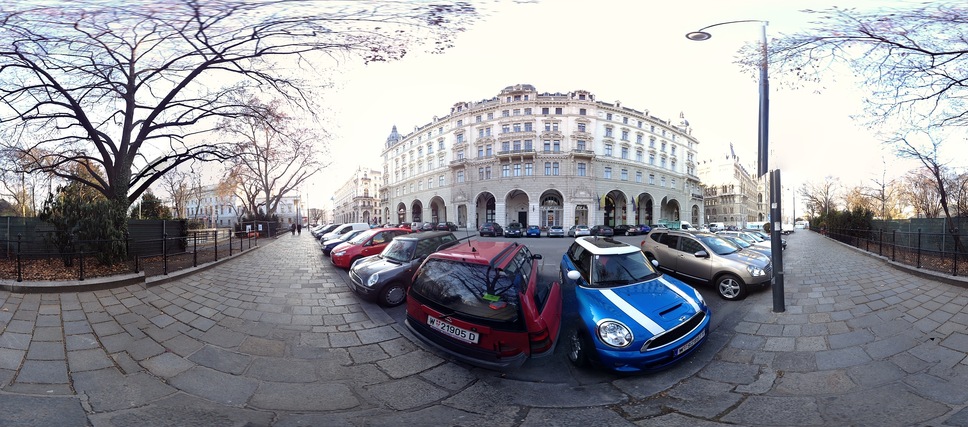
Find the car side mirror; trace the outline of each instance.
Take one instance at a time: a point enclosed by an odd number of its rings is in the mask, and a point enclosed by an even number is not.
[[[581,275],[578,271],[574,270],[569,270],[566,275],[568,279],[573,280],[577,280],[581,279]]]
[[[532,257],[532,259],[541,259],[543,258],[541,254],[533,254]]]
[[[654,267],[659,267],[659,263],[657,259],[652,259],[651,262]]]
[[[708,258],[709,256],[708,252],[705,251],[705,250],[701,250],[694,253],[695,257],[700,258]]]

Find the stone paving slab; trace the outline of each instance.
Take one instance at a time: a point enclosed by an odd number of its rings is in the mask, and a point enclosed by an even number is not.
[[[601,371],[577,370],[561,360],[534,362],[539,369],[501,374],[453,363],[430,352],[380,306],[359,300],[346,288],[346,273],[334,269],[308,236],[283,236],[262,246],[256,256],[238,256],[217,266],[147,287],[139,285],[72,293],[18,294],[0,291],[0,425],[355,425],[423,425],[429,420],[448,425],[734,425],[968,425],[968,332],[968,290],[914,276],[809,231],[788,236],[786,313],[772,313],[770,292],[753,292],[730,319],[722,319],[699,352],[674,368],[648,375],[620,376]],[[6,412],[8,401],[17,407]]]

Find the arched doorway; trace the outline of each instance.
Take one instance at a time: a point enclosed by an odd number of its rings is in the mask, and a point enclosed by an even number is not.
[[[634,220],[634,224],[641,224],[650,225],[655,223],[653,214],[654,204],[654,200],[650,194],[646,193],[642,193],[637,196],[636,201],[633,205],[633,209],[635,213]]]
[[[700,209],[698,205],[693,205],[692,209],[691,220],[690,222],[695,226],[697,226],[697,227],[701,225],[700,216]]]
[[[398,224],[402,224],[406,222],[406,215],[407,211],[406,206],[404,203],[399,203],[397,206],[397,222]]]
[[[415,200],[412,204],[411,210],[412,214],[412,222],[423,222],[422,216],[423,212],[422,204],[419,200]]]
[[[430,200],[430,217],[429,221],[434,223],[445,222],[447,219],[446,208],[443,200],[440,196],[436,196]]]
[[[543,193],[540,198],[540,216],[539,223],[542,228],[547,228],[556,225],[563,226],[563,196],[557,191],[550,190]]]
[[[479,229],[484,222],[495,222],[496,202],[494,195],[488,192],[485,192],[478,195],[475,202],[475,228]]]
[[[529,196],[523,191],[515,189],[509,192],[505,199],[507,222],[509,224],[515,222],[519,223],[525,228],[528,224],[529,202]]]
[[[575,225],[588,225],[589,219],[589,210],[588,205],[582,205],[575,205]]]
[[[612,227],[621,224],[625,224],[627,219],[628,204],[625,194],[617,190],[613,190],[605,195],[602,202],[604,211],[604,217],[603,224]]]

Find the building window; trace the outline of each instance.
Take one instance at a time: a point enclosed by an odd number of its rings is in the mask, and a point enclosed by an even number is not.
[[[642,183],[642,175],[643,175],[641,171],[636,171],[635,180],[636,183]]]
[[[663,156],[660,160],[660,167],[665,168],[666,168],[666,163],[667,159]]]
[[[636,143],[638,144],[642,144],[643,142],[643,135],[641,134],[637,134],[636,137]]]
[[[553,152],[560,152],[561,144],[560,145],[560,140],[553,140],[552,144],[552,148]]]
[[[653,185],[655,185],[655,175],[653,174],[649,174],[649,180],[648,184]]]
[[[628,124],[628,117],[623,117],[623,124]]]
[[[582,132],[586,132],[586,124],[584,123],[578,123],[577,125],[578,131]]]
[[[521,164],[517,163],[513,165],[513,176],[517,177],[521,176]]]
[[[438,178],[438,185],[439,187],[443,187],[445,184],[445,177],[444,175],[440,175]]]
[[[545,162],[545,174],[546,176],[550,176],[551,174],[551,163],[549,162]]]
[[[584,108],[580,108],[579,111],[579,115],[586,115],[586,109]]]
[[[477,115],[475,118],[475,122],[478,123],[482,122],[482,117],[481,115]]]
[[[502,126],[502,134],[505,134],[510,132],[510,125],[506,124],[505,124],[503,125]]]
[[[459,183],[463,183],[465,182],[464,171],[462,170],[458,171],[457,172],[457,182]]]
[[[502,151],[506,152],[510,150],[510,141],[506,141],[502,142]]]
[[[624,159],[628,159],[629,157],[629,148],[627,147],[622,147],[621,150],[621,158]]]
[[[525,108],[524,110],[524,114],[527,115],[531,115],[532,113],[532,108]]]
[[[650,148],[655,148],[655,141],[656,141],[655,137],[650,137],[650,142],[649,144]]]
[[[487,120],[493,120],[494,117],[493,112],[489,112],[488,114],[487,112]]]
[[[504,164],[503,166],[502,164],[502,169],[501,176],[504,177],[509,177],[510,175],[510,165],[506,164]]]
[[[582,150],[582,151],[586,150],[586,141],[582,140],[577,140],[576,145],[576,149],[578,150]]]
[[[553,162],[552,165],[552,175],[554,176],[558,176],[559,174],[559,162]]]
[[[519,152],[521,149],[521,141],[519,140],[514,140],[513,143],[513,149],[515,152]]]
[[[479,180],[484,180],[484,168],[482,167],[480,168],[479,169]]]
[[[577,176],[586,176],[586,164],[582,162],[578,163],[577,164]]]
[[[665,178],[664,176],[660,178],[660,185],[661,187],[665,187],[666,185],[666,176]]]
[[[655,165],[655,154],[651,153],[649,155],[649,164],[651,165]]]
[[[612,156],[613,152],[613,148],[612,144],[605,144],[605,150],[604,155],[607,156]]]
[[[525,123],[524,124],[524,131],[527,132],[533,132],[533,123],[531,122],[527,122]]]
[[[524,140],[524,149],[527,151],[531,151],[533,148],[533,141],[529,139],[528,140]]]
[[[483,158],[484,156],[484,150],[483,146],[479,146],[478,148],[478,152],[477,157],[479,158]]]
[[[521,110],[519,109],[513,109],[512,112],[513,116],[519,116],[521,112]]]
[[[549,114],[549,108],[545,107],[543,107],[542,110],[542,114],[545,115]]]
[[[522,124],[520,123],[514,123],[513,126],[513,131],[516,132],[521,132],[522,128]]]
[[[563,113],[563,109],[561,107],[557,107],[556,109],[555,107],[555,114],[560,115]]]
[[[638,162],[643,162],[643,151],[641,150],[636,150],[636,159],[634,159]]]
[[[482,128],[483,129],[479,129],[478,132],[479,135],[478,136],[479,138],[483,138],[484,136],[484,129]]]
[[[456,143],[458,144],[462,144],[464,141],[464,137],[463,133],[456,135]]]
[[[462,120],[458,120],[456,126],[458,127],[462,126],[463,122]]]
[[[606,127],[605,130],[605,137],[612,137],[613,135],[613,129],[610,127]]]
[[[533,176],[533,171],[534,167],[533,163],[525,163],[525,176]]]
[[[672,145],[670,151],[671,151],[671,155],[675,156],[677,151],[677,147],[674,145]]]
[[[623,181],[628,181],[628,170],[626,169],[622,169],[620,179]]]
[[[543,143],[543,151],[546,152],[550,152],[551,150],[551,144],[550,140],[544,140]]]
[[[510,115],[510,114],[509,110],[503,110],[502,113],[502,117],[509,117]]]
[[[624,141],[628,141],[629,139],[629,131],[624,129],[621,132],[621,139]]]
[[[493,149],[491,144],[487,144],[485,147],[485,154],[488,158],[489,157],[493,155]]]
[[[671,178],[670,181],[670,188],[675,188],[676,186],[676,182],[675,178]]]
[[[674,171],[676,170],[676,168],[677,164],[676,159],[671,159],[670,162],[670,169]]]
[[[612,113],[606,113],[606,120],[612,120]]]
[[[486,166],[485,169],[485,179],[491,179],[491,168],[490,166]]]
[[[663,152],[666,152],[667,146],[667,142],[663,141],[661,144],[661,149],[659,149]]]
[[[611,167],[606,166],[604,169],[603,178],[607,179],[611,179]]]

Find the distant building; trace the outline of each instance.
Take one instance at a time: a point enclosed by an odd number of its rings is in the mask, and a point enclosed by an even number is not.
[[[768,187],[765,183],[767,178],[757,179],[741,162],[730,145],[730,151],[699,162],[697,170],[704,188],[705,213],[706,223],[721,222],[728,226],[743,228],[750,222],[766,221],[769,201]]]
[[[352,175],[336,192],[334,198],[333,221],[342,223],[361,222],[379,224],[387,222],[385,211],[379,195],[379,188],[383,180],[383,174],[378,170],[371,170],[359,168]]]
[[[591,92],[580,90],[564,93],[539,93],[534,86],[522,84],[506,87],[495,97],[475,102],[457,102],[447,116],[439,117],[403,136],[393,127],[383,151],[383,186],[379,188],[385,215],[392,222],[454,222],[476,228],[491,220],[503,225],[513,222],[540,226],[586,224],[652,224],[660,220],[704,222],[703,198],[694,162],[699,141],[692,137],[689,125],[681,116],[679,124],[615,103],[598,102]]]
[[[210,228],[234,226],[238,220],[238,208],[234,205],[237,200],[235,195],[221,195],[217,194],[217,185],[208,185],[203,187],[195,194],[188,198],[185,204],[185,211],[182,216],[185,218],[203,222]]]

